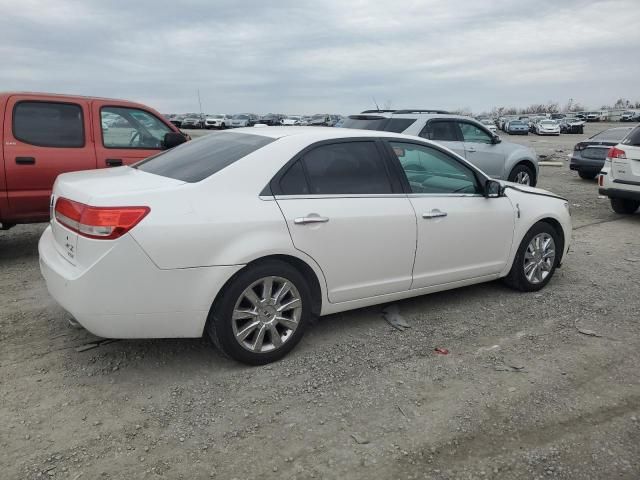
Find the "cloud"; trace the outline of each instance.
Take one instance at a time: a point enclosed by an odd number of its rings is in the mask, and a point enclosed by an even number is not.
[[[159,3],[151,0],[123,1],[24,0],[18,3],[0,0],[1,59],[0,90],[36,90],[127,98],[147,103],[165,112],[196,111],[198,89],[206,112],[272,111],[295,113],[335,112],[350,113],[372,106],[372,97],[397,107],[457,108],[465,105],[479,111],[495,105],[523,105],[552,99],[563,102],[570,97],[595,107],[623,96],[640,100],[636,79],[640,76],[640,65],[633,61],[640,38],[640,11],[635,0],[539,2],[532,4],[502,0],[497,2],[457,1],[407,1],[400,3],[368,0],[336,1],[283,0],[276,2],[224,0]],[[601,20],[615,14],[615,29]]]

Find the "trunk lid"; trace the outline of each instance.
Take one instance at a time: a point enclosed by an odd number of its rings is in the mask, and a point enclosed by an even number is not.
[[[150,194],[168,191],[181,186],[186,182],[152,174],[128,167],[75,172],[60,175],[55,182],[50,202],[51,214],[51,225],[57,251],[74,266],[89,266],[103,255],[116,244],[118,240],[93,239],[82,236],[66,227],[56,220],[55,210],[56,202],[60,197],[87,205],[99,207],[134,206],[147,206],[147,198]]]

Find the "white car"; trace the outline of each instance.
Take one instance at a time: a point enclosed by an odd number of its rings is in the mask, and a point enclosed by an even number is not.
[[[497,134],[497,127],[494,121],[490,119],[483,119],[479,121],[491,132],[495,134]]]
[[[281,119],[280,123],[285,126],[300,125],[302,118],[301,116],[293,115],[289,116],[288,116]]]
[[[547,285],[566,253],[572,231],[567,201],[541,189],[493,180],[454,152],[426,139],[385,132],[311,127],[266,127],[216,132],[161,153],[133,166],[63,174],[57,178],[52,195],[52,220],[39,241],[40,264],[49,292],[81,325],[98,336],[118,338],[199,337],[206,332],[223,353],[248,364],[263,364],[281,358],[297,344],[313,315],[325,315],[502,278],[517,290],[536,291]]]
[[[535,126],[536,133],[539,135],[560,135],[560,125],[554,120],[546,119],[548,120],[541,120],[536,123]]]
[[[231,121],[232,117],[231,115],[223,114],[215,114],[209,115],[205,118],[205,129],[224,129],[231,125]]]
[[[617,145],[610,148],[598,178],[600,194],[609,197],[612,208],[618,214],[634,214],[640,206],[640,126],[634,129]]]

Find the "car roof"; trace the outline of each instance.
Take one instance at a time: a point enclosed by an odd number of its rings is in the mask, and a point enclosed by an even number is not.
[[[347,138],[370,137],[374,138],[385,137],[405,137],[409,138],[413,136],[397,133],[372,130],[350,129],[344,128],[324,127],[282,126],[271,127],[266,126],[264,127],[251,127],[238,129],[234,129],[230,132],[258,135],[275,139],[294,136],[301,137],[307,137],[314,141],[318,141],[343,138]]]
[[[401,110],[397,111],[366,111],[361,113],[348,115],[349,118],[360,117],[398,118],[419,119],[427,119],[436,118],[449,119],[472,120],[477,122],[479,121],[471,117],[462,115],[445,113],[408,113],[408,110]]]

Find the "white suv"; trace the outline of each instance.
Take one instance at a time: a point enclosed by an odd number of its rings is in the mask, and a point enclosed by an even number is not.
[[[616,213],[625,214],[632,214],[637,211],[640,206],[640,125],[634,129],[617,145],[609,149],[605,162],[598,179],[600,194],[610,198],[612,208]]]
[[[486,126],[472,118],[453,114],[439,110],[366,110],[360,114],[348,116],[341,127],[348,128],[385,131],[417,136],[434,141],[449,149],[476,166],[492,177],[526,185],[535,186],[538,178],[538,161],[536,151],[521,145],[502,141],[500,136],[490,131]]]

